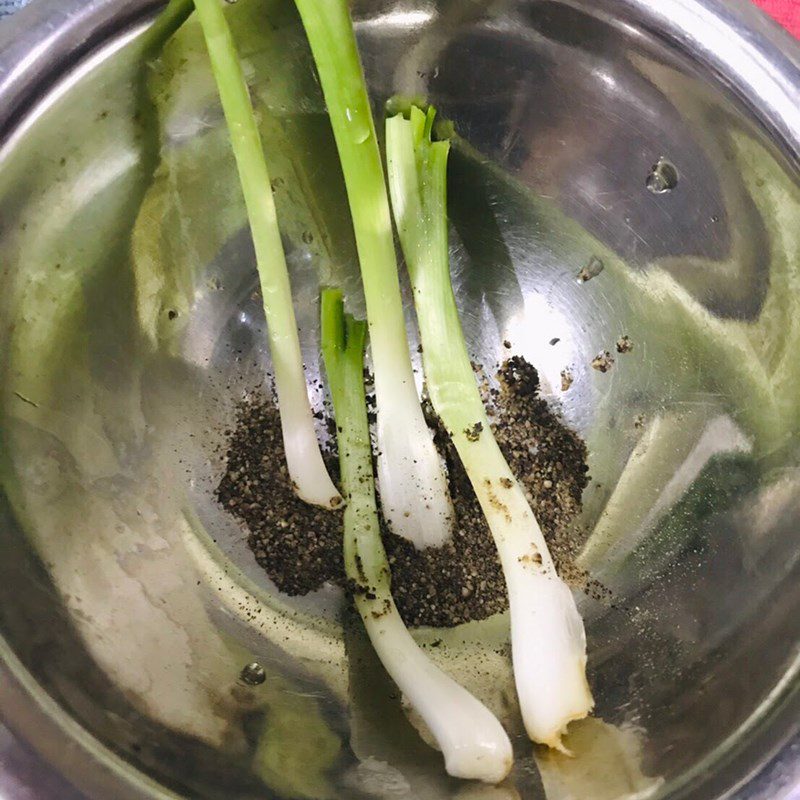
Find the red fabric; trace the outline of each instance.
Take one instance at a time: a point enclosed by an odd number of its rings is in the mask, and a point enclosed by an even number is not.
[[[787,29],[797,37],[800,38],[800,0],[755,0],[756,4],[773,17]]]

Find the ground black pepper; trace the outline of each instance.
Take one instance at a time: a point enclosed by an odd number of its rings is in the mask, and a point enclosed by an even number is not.
[[[303,503],[294,494],[286,471],[279,415],[271,400],[260,396],[244,401],[238,409],[236,427],[229,435],[226,470],[216,491],[219,502],[246,525],[253,555],[281,591],[294,595],[308,593],[330,580],[347,588],[342,559],[342,511],[326,511]],[[512,357],[501,366],[495,388],[476,370],[491,411],[492,430],[513,471],[522,484],[543,531],[561,576],[570,582],[586,587],[586,577],[572,565],[581,539],[575,524],[587,479],[586,450],[583,441],[566,426],[539,395],[538,372],[521,357]],[[449,438],[429,407],[427,411],[437,445],[446,462],[456,516],[452,540],[441,548],[419,551],[406,540],[391,533],[382,519],[382,532],[392,573],[392,593],[406,624],[448,627],[503,611],[508,604],[502,572],[491,535],[467,476]],[[334,480],[339,474],[334,452],[324,455]]]
[[[257,394],[241,403],[237,411],[236,424],[228,440],[226,471],[216,490],[217,499],[228,511],[244,522],[249,532],[248,542],[258,563],[262,566],[281,591],[291,595],[305,594],[329,580],[340,582],[344,580],[341,546],[343,512],[327,510],[309,505],[298,499],[293,491],[286,467],[279,412],[271,400]],[[338,461],[332,453],[326,453],[325,460],[331,474],[338,476]]]

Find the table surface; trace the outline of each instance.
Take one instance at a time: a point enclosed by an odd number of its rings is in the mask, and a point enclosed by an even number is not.
[[[786,28],[797,37],[800,38],[800,0],[755,0],[756,4],[772,16]]]

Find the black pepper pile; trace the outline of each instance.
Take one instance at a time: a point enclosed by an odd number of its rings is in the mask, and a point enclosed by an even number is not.
[[[229,434],[225,473],[216,491],[219,502],[246,525],[253,555],[281,591],[291,595],[305,594],[330,581],[346,586],[341,548],[343,514],[306,505],[295,496],[286,471],[279,415],[271,400],[261,397],[244,401],[238,409],[236,426]],[[539,395],[539,379],[535,368],[518,356],[505,361],[498,374],[498,386],[492,389],[484,376],[482,383],[487,396],[493,430],[502,451],[526,491],[563,579],[585,587],[585,576],[572,564],[582,538],[575,524],[587,479],[586,450],[583,441],[563,423]],[[392,592],[407,625],[448,627],[472,620],[479,620],[506,609],[508,604],[502,572],[490,532],[474,493],[452,443],[429,408],[429,422],[434,429],[436,443],[446,462],[456,517],[453,538],[442,547],[418,551],[410,542],[390,532],[382,521],[382,532],[392,572]],[[338,477],[338,466],[334,453],[324,456],[332,477]]]
[[[257,560],[280,590],[290,595],[304,595],[328,581],[343,582],[342,534],[343,512],[326,510],[300,501],[293,490],[286,465],[279,412],[271,400],[257,395],[242,402],[237,409],[235,429],[225,432],[229,436],[225,472],[216,491],[217,498],[224,508],[244,522],[249,532],[248,542]],[[334,454],[324,453],[325,463],[334,479],[338,478],[338,461]]]

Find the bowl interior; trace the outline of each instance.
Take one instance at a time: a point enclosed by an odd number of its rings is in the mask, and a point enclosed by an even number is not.
[[[438,754],[421,741],[336,588],[293,599],[279,594],[251,556],[244,531],[213,498],[237,401],[266,382],[270,367],[251,247],[222,118],[197,29],[191,21],[156,60],[142,2],[141,24],[121,28],[41,93],[0,149],[2,463],[0,605],[3,659],[34,699],[80,723],[84,744],[134,796],[158,796],[164,788],[199,798],[487,797],[610,800],[634,796],[716,796],[765,759],[794,720],[798,587],[800,363],[800,190],[796,165],[738,89],[643,23],[606,14],[612,3],[360,3],[355,10],[362,55],[379,122],[391,96],[427,97],[461,137],[449,166],[454,284],[471,352],[490,369],[512,349],[538,368],[545,397],[587,442],[591,477],[580,522],[588,537],[580,563],[611,591],[611,600],[582,596],[597,717],[574,727],[572,760],[533,750],[522,735],[512,694],[505,615],[451,630],[417,630],[429,653],[503,717],[514,737],[516,766],[507,783],[492,790],[446,779]],[[341,282],[355,311],[362,308],[346,201],[327,118],[299,22],[284,0],[242,0],[229,8],[270,157],[314,401],[319,405],[318,294],[320,283]],[[244,665],[256,661],[267,680],[254,688],[239,678]],[[608,349],[616,360],[607,374],[591,368],[593,358]],[[613,352],[623,334],[634,344],[630,354]],[[576,278],[590,262],[596,275],[584,283]],[[565,368],[575,379],[567,392],[560,387]],[[25,710],[11,722],[26,730]]]

